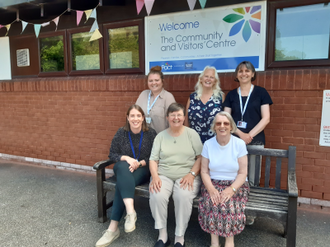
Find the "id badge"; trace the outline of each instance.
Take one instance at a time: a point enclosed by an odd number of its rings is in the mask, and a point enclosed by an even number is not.
[[[151,117],[146,117],[146,120],[147,124],[151,124]]]
[[[237,127],[244,129],[246,129],[247,125],[247,123],[243,121],[238,121],[237,123]]]

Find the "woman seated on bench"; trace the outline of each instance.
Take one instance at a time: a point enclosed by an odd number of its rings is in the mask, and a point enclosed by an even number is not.
[[[194,130],[184,126],[183,123],[185,119],[185,108],[180,104],[176,103],[172,103],[167,110],[167,119],[169,123],[169,128],[159,133],[155,139],[150,158],[150,171],[152,177],[150,183],[150,206],[153,218],[155,219],[155,229],[159,229],[159,235],[158,240],[154,246],[157,247],[168,246],[170,243],[167,232],[167,212],[169,197],[173,194],[175,209],[176,226],[175,233],[175,243],[174,247],[184,246],[184,235],[191,215],[193,200],[197,195],[200,189],[200,185],[201,181],[200,176],[196,177],[200,170],[200,156],[202,149],[202,144],[198,133]]]
[[[216,133],[216,136],[205,142],[202,153],[201,164],[201,175],[203,182],[199,204],[199,214],[198,218],[201,228],[206,232],[211,233],[211,247],[219,247],[219,236],[226,237],[225,247],[234,247],[234,236],[240,233],[245,227],[246,218],[245,215],[245,205],[248,200],[249,186],[247,180],[247,150],[244,141],[232,135],[236,130],[236,125],[230,114],[226,112],[221,112],[216,115],[210,128]]]
[[[139,105],[132,105],[127,112],[127,117],[125,126],[119,129],[112,140],[109,157],[111,161],[116,162],[113,169],[117,179],[115,194],[113,202],[110,226],[96,244],[96,247],[107,246],[119,237],[120,233],[118,228],[118,224],[123,214],[125,209],[127,214],[125,218],[125,223],[124,228],[127,233],[135,230],[135,223],[137,219],[137,215],[134,208],[134,198],[135,186],[145,183],[150,179],[149,164],[149,158],[154,139],[156,135],[155,130],[148,128],[145,119],[145,114]]]

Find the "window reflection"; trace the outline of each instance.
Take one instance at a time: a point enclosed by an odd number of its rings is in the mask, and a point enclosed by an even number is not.
[[[85,32],[84,33],[80,33],[72,34],[72,70],[93,70],[100,69],[99,41],[97,40],[93,41],[89,41],[93,33]]]
[[[62,35],[60,36],[56,36],[44,38],[39,38],[40,44],[40,62],[41,72],[51,72],[64,71],[64,50],[63,37]]]
[[[321,59],[328,59],[329,55],[330,4],[315,4],[306,6],[277,9],[276,16],[276,29],[275,52],[275,61],[296,60]]]
[[[129,27],[118,28],[112,29],[108,29],[109,39],[109,57],[110,69],[123,68],[139,68],[139,33],[138,26],[131,26]]]

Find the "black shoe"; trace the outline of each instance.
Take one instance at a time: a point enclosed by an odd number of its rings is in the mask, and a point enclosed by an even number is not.
[[[155,247],[166,247],[170,245],[170,239],[168,238],[167,242],[164,244],[163,240],[158,240],[154,246]]]
[[[178,243],[175,243],[174,247],[185,247],[185,241],[183,245],[181,243],[177,242]]]

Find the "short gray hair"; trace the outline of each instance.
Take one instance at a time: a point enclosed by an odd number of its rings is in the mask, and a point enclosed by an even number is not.
[[[228,112],[222,111],[218,113],[217,113],[214,118],[210,128],[213,133],[216,133],[215,128],[216,120],[217,116],[223,116],[227,117],[228,121],[229,120],[231,128],[231,133],[233,133],[237,131],[237,127],[232,117]]]

